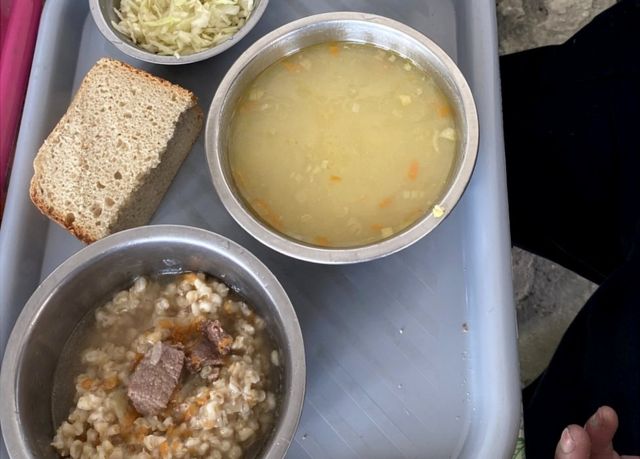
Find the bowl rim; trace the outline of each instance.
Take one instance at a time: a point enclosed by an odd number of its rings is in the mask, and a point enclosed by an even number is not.
[[[25,304],[12,330],[5,349],[0,375],[0,422],[7,451],[12,459],[32,457],[23,430],[17,402],[18,394],[17,386],[18,372],[28,339],[37,320],[49,298],[54,294],[61,283],[81,270],[86,262],[104,256],[109,252],[124,250],[134,242],[171,241],[211,247],[233,256],[246,269],[255,274],[260,283],[260,288],[267,292],[282,315],[282,329],[289,342],[289,354],[292,362],[291,373],[291,386],[288,391],[288,404],[282,408],[270,441],[264,445],[264,459],[281,459],[285,454],[297,430],[303,406],[306,384],[306,367],[303,337],[295,310],[285,290],[272,272],[254,255],[232,240],[204,229],[180,225],[154,225],[139,227],[119,232],[86,246],[63,262],[41,283]]]
[[[123,40],[114,30],[105,17],[100,6],[102,0],[90,0],[90,11],[98,28],[104,37],[112,44],[121,51],[129,56],[139,60],[154,64],[171,65],[180,65],[193,63],[205,60],[221,53],[232,47],[241,40],[251,31],[261,18],[268,4],[269,0],[257,0],[257,4],[250,14],[246,22],[242,25],[238,31],[223,42],[210,48],[191,54],[179,57],[160,55],[147,51],[135,45],[128,40]]]
[[[235,61],[219,85],[209,109],[205,130],[205,149],[213,184],[225,208],[242,228],[263,244],[287,256],[306,261],[324,264],[345,264],[363,262],[391,255],[413,244],[432,231],[448,216],[459,201],[471,178],[477,158],[479,141],[479,128],[477,110],[471,90],[462,73],[452,59],[434,42],[421,33],[402,23],[379,15],[357,12],[330,12],[304,17],[281,26],[255,42]],[[224,173],[223,156],[219,147],[223,108],[227,101],[227,96],[241,74],[253,60],[273,43],[309,26],[316,26],[320,23],[361,23],[378,28],[387,28],[401,33],[420,46],[424,47],[441,62],[459,95],[461,114],[466,123],[466,144],[462,153],[462,160],[449,188],[438,204],[445,212],[443,217],[435,217],[432,212],[428,212],[405,230],[389,238],[361,246],[341,248],[323,248],[292,239],[269,227],[245,208],[240,197],[235,194]]]

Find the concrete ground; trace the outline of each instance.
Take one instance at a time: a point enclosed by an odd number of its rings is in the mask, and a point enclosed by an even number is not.
[[[554,263],[514,247],[512,251],[515,295],[519,327],[519,347],[522,384],[527,385],[544,369],[567,327],[588,298],[595,291],[596,285]],[[546,45],[562,43],[599,13],[613,4],[616,0],[497,0],[497,10],[500,54],[506,54]]]
[[[580,309],[596,288],[594,284],[557,264],[522,250],[515,248],[512,251],[515,296],[517,307],[519,330],[519,338],[518,342],[521,371],[521,380],[524,386],[534,380],[546,366],[566,329]]]

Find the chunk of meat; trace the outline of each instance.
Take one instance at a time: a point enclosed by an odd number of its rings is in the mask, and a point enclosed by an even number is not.
[[[200,327],[201,337],[185,345],[186,359],[186,365],[188,370],[195,373],[207,366],[213,367],[222,365],[224,356],[230,352],[233,338],[223,330],[222,326],[218,320],[206,320]]]
[[[189,371],[194,372],[198,372],[205,366],[221,365],[223,361],[219,352],[209,341],[202,339],[191,348],[187,352],[186,364]]]
[[[223,356],[229,353],[233,342],[232,336],[226,333],[218,320],[206,320],[202,326],[202,331],[205,336],[217,349],[219,353]]]
[[[130,379],[127,394],[135,409],[141,414],[145,416],[157,414],[166,407],[180,377],[184,363],[184,351],[159,341],[149,350],[138,364]]]

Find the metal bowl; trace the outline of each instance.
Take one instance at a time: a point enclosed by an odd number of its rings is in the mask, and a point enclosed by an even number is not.
[[[475,164],[478,146],[478,124],[476,108],[470,89],[462,74],[448,55],[429,39],[405,25],[387,18],[363,13],[338,12],[311,16],[290,23],[266,35],[246,50],[232,66],[219,86],[209,110],[205,137],[207,157],[214,185],[222,202],[231,215],[247,232],[266,245],[284,254],[303,260],[328,264],[340,264],[360,262],[379,258],[396,252],[414,243],[434,229],[443,219],[427,213],[411,226],[387,239],[367,245],[345,248],[323,248],[289,238],[261,221],[243,200],[233,181],[227,156],[227,146],[232,115],[238,98],[257,75],[274,62],[307,46],[333,41],[345,41],[372,44],[381,48],[392,50],[411,60],[420,67],[432,73],[452,103],[461,135],[458,141],[459,157],[448,188],[438,202],[447,216],[460,198],[469,181]]]
[[[282,391],[275,428],[260,451],[259,457],[273,459],[283,457],[295,433],[302,408],[305,388],[305,361],[302,335],[295,312],[284,290],[270,271],[258,259],[230,240],[204,230],[184,226],[161,225],[138,228],[121,232],[94,243],[69,258],[41,284],[26,304],[14,327],[7,345],[0,378],[0,419],[5,443],[11,458],[54,458],[59,457],[50,445],[55,431],[54,423],[66,418],[73,397],[74,385],[70,380],[66,392],[51,394],[56,368],[70,364],[59,357],[74,329],[86,314],[109,299],[117,291],[128,286],[136,276],[143,274],[202,271],[221,278],[251,302],[266,321],[273,337],[281,351],[283,366]],[[59,402],[60,397],[70,401],[63,408]]]
[[[268,4],[268,0],[255,0],[253,9],[244,25],[232,36],[227,40],[215,46],[199,52],[178,57],[155,54],[133,43],[130,38],[123,34],[113,27],[112,22],[118,20],[114,10],[120,6],[120,0],[90,0],[90,10],[95,22],[103,36],[121,51],[134,58],[154,64],[174,65],[187,64],[204,60],[219,54],[228,49],[241,40],[257,23],[263,14]]]

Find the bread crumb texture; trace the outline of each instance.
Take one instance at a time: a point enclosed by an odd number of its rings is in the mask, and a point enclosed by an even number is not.
[[[148,223],[181,164],[195,142],[202,127],[203,114],[194,95],[189,91],[116,60],[100,59],[85,77],[69,108],[40,148],[34,161],[34,175],[31,182],[30,193],[32,201],[43,213],[63,226],[85,242],[91,242],[121,230]]]

